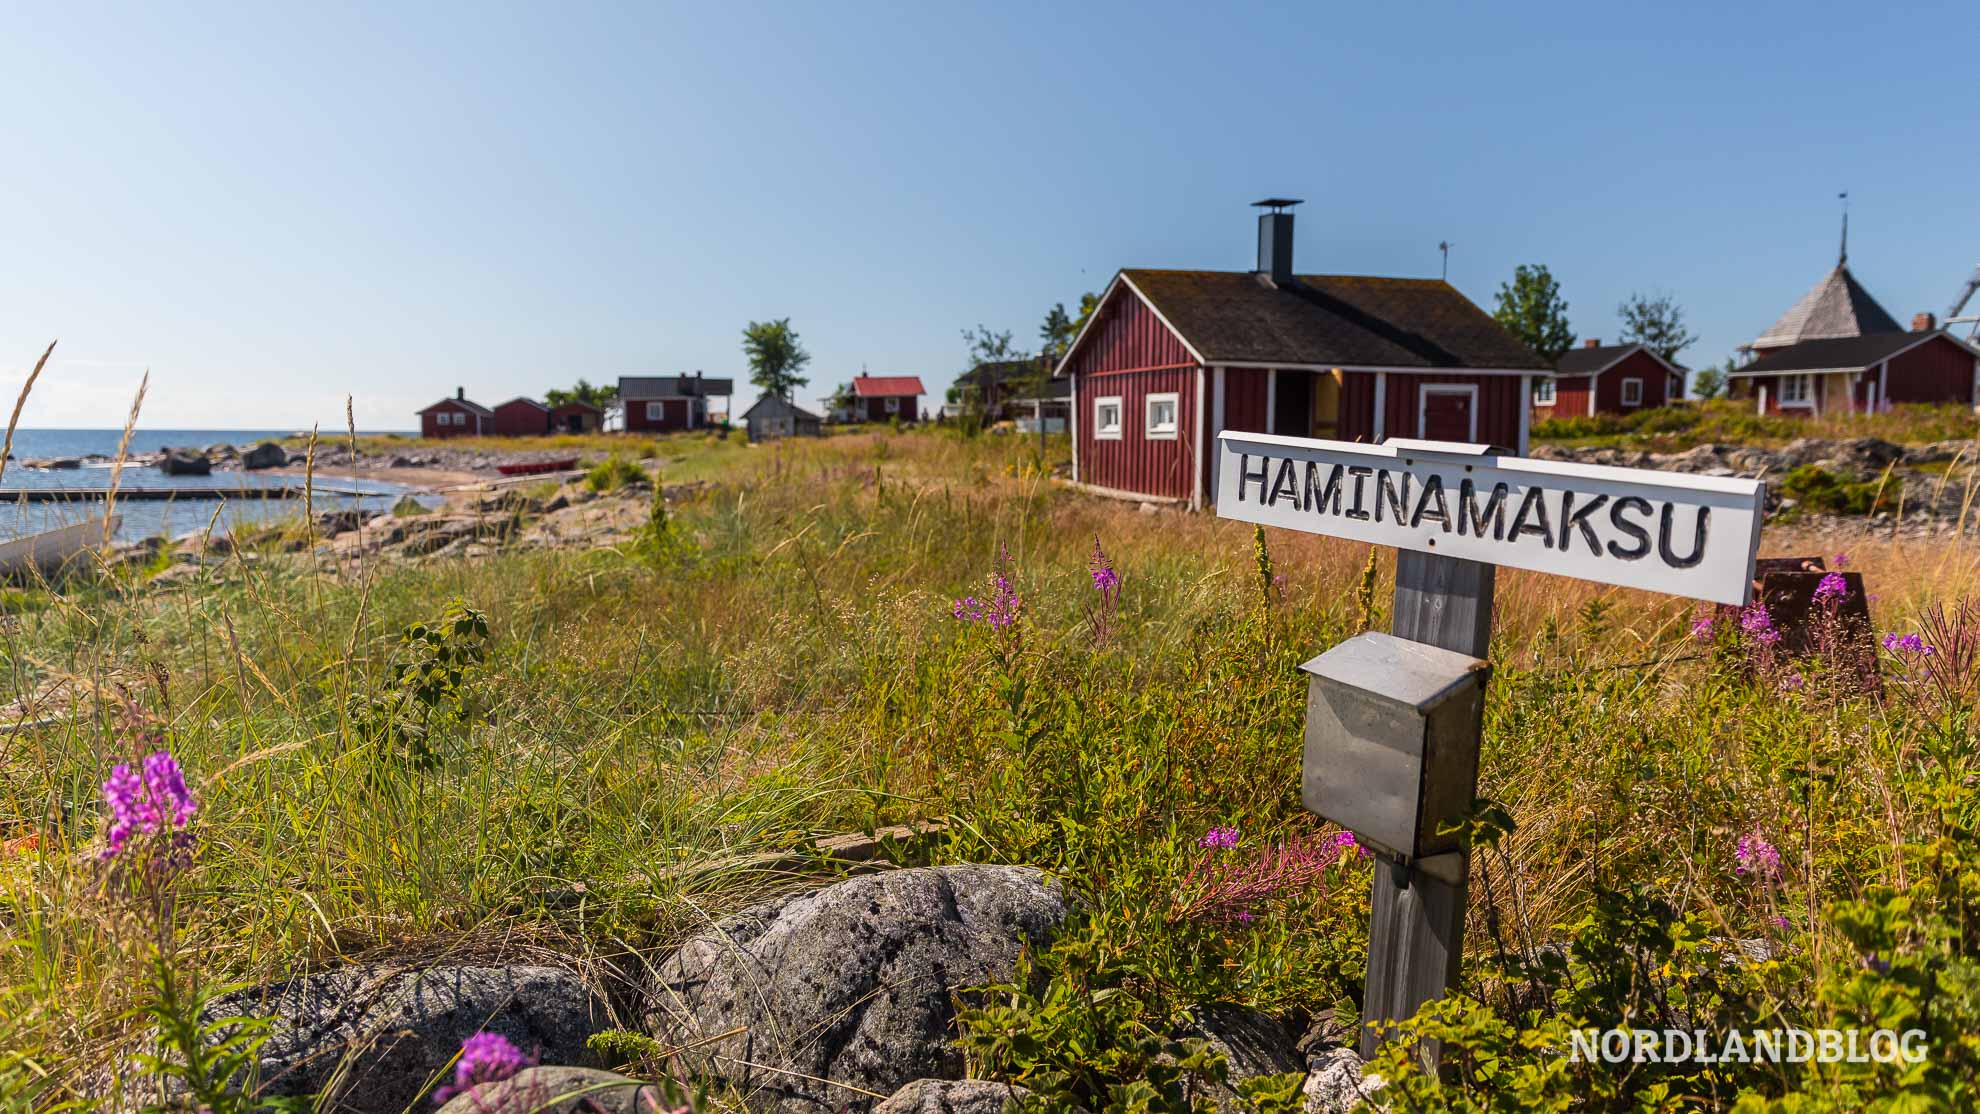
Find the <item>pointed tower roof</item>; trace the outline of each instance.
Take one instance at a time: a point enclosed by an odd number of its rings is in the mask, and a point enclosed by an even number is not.
[[[1851,274],[1845,263],[1839,265],[1750,345],[1757,350],[1781,348],[1807,340],[1852,337],[1868,334],[1905,331]]]

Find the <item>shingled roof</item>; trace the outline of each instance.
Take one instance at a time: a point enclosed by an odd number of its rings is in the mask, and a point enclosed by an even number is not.
[[[915,376],[871,376],[863,374],[854,378],[852,383],[855,395],[860,398],[917,396],[927,393],[919,378]]]
[[[1143,296],[1206,364],[1402,368],[1463,368],[1540,371],[1546,363],[1449,284],[1441,280],[1304,274],[1277,286],[1254,272],[1129,269],[1120,278]]]
[[[1585,345],[1570,349],[1561,356],[1556,364],[1556,371],[1559,376],[1570,377],[1598,373],[1617,363],[1640,348],[1675,372],[1688,371],[1683,366],[1664,359],[1655,352],[1639,342],[1619,345],[1593,346]]]
[[[1733,376],[1752,376],[1819,371],[1849,371],[1867,369],[1909,348],[1938,336],[1958,341],[1941,330],[1920,332],[1883,332],[1860,336],[1811,340],[1765,353],[1753,362],[1732,372]]]
[[[1811,340],[1856,337],[1870,334],[1903,333],[1903,329],[1859,283],[1844,264],[1840,264],[1750,345],[1757,349],[1776,348]]]

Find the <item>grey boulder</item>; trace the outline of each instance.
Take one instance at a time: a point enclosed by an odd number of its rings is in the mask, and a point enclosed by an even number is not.
[[[1292,1035],[1278,1019],[1256,1008],[1218,1001],[1193,1007],[1185,1016],[1177,1037],[1204,1039],[1225,1058],[1228,1072],[1226,1084],[1211,1084],[1205,1089],[1218,1111],[1238,1111],[1245,1105],[1235,1085],[1250,1079],[1265,1076],[1304,1073],[1306,1068]]]
[[[272,441],[262,441],[251,449],[239,455],[242,469],[255,470],[285,466],[288,462],[288,453],[282,446]]]
[[[451,1097],[436,1114],[665,1114],[678,1108],[669,1105],[661,1088],[619,1074],[593,1069],[561,1067],[534,1067],[523,1070],[505,1081],[479,1085]]]
[[[189,449],[166,449],[158,459],[157,466],[160,470],[169,475],[209,475],[213,467],[210,459],[201,451]]]
[[[861,1111],[917,1078],[959,1078],[964,1065],[955,1045],[953,995],[967,987],[1011,979],[1021,949],[1044,941],[1063,924],[1068,907],[1060,887],[1035,868],[980,864],[902,870],[863,877],[769,902],[725,920],[690,940],[661,964],[647,1024],[657,1038],[682,1050],[683,1066],[730,1083],[761,1114],[818,1114],[850,1108]]]
[[[581,1064],[593,1060],[585,1042],[592,1033],[610,1027],[607,1004],[573,972],[545,966],[454,966],[423,969],[353,967],[304,976],[225,996],[208,1005],[207,1017],[251,1016],[271,1019],[271,1035],[259,1052],[260,1093],[270,1096],[303,1096],[324,1093],[315,1110],[359,1114],[424,1107],[464,1041],[481,1030],[502,1034],[525,1053],[547,1062]]]
[[[1302,1090],[1305,1114],[1347,1114],[1351,1111],[1383,1111],[1389,1108],[1380,1101],[1379,1093],[1385,1085],[1380,1077],[1364,1073],[1364,1063],[1354,1050],[1339,1048],[1322,1052],[1312,1057],[1310,1071]]]
[[[982,1080],[952,1080],[920,1079],[906,1085],[874,1107],[871,1114],[1003,1114],[1007,1107],[1022,1103],[1031,1093],[1022,1086]]]

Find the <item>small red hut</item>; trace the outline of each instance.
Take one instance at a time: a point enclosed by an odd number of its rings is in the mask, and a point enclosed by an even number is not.
[[[526,397],[517,397],[494,407],[492,412],[491,431],[497,436],[540,436],[550,431],[550,409],[542,403]]]
[[[1554,375],[1535,377],[1533,388],[1534,419],[1631,413],[1665,405],[1682,397],[1686,369],[1667,360],[1641,343],[1604,346],[1596,339],[1589,339],[1579,348],[1568,350],[1557,362]]]
[[[466,398],[463,386],[453,398],[444,399],[417,412],[421,423],[421,437],[431,439],[440,439],[467,436],[479,436],[489,431],[492,413],[489,409]]]
[[[904,422],[917,421],[919,414],[919,398],[927,392],[917,376],[872,376],[862,372],[852,382],[854,392],[853,421],[887,422],[896,418]]]
[[[1391,436],[1492,444],[1520,454],[1526,450],[1531,378],[1551,374],[1542,360],[1454,288],[1442,280],[1295,274],[1292,264],[1294,200],[1260,201],[1257,269],[1243,272],[1130,269],[1120,271],[1054,373],[1073,383],[1074,483],[1103,492],[1203,506],[1214,501],[1216,435],[1231,430],[1378,443]]]

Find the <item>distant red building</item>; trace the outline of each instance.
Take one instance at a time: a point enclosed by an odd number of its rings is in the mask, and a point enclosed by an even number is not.
[[[600,407],[584,402],[572,401],[552,408],[550,412],[550,423],[552,432],[563,434],[577,434],[598,432],[602,426],[603,411]]]
[[[853,421],[886,422],[898,416],[902,422],[917,421],[919,416],[919,398],[927,392],[917,376],[871,376],[863,372],[852,381],[854,394]]]
[[[422,438],[437,439],[467,436],[479,436],[489,432],[493,414],[489,409],[465,398],[464,388],[457,388],[456,396],[435,403],[419,411]]]
[[[619,398],[624,410],[626,432],[665,432],[705,428],[710,425],[709,399],[718,396],[723,398],[725,407],[733,391],[733,379],[704,377],[699,371],[691,375],[649,376],[625,376],[619,380]]]
[[[1553,376],[1536,376],[1533,385],[1534,418],[1594,416],[1599,413],[1623,415],[1661,406],[1681,398],[1687,369],[1666,360],[1642,344],[1604,346],[1592,338],[1559,358]]]
[[[492,433],[499,436],[539,436],[550,431],[550,410],[542,403],[526,397],[518,397],[493,407],[490,429]]]
[[[1932,313],[1916,314],[1907,332],[1848,271],[1845,252],[1837,267],[1745,350],[1751,360],[1728,375],[1732,397],[1752,400],[1758,413],[1791,415],[1875,411],[1901,403],[1955,403],[1980,407],[1980,350],[1939,327]]]
[[[1118,273],[1054,374],[1072,380],[1075,483],[1104,491],[1204,505],[1215,502],[1216,434],[1231,430],[1378,443],[1390,437],[1486,443],[1520,454],[1526,450],[1531,379],[1552,374],[1542,360],[1454,288],[1440,280],[1294,274],[1291,201],[1269,201],[1259,220],[1257,269],[1243,272],[1128,269]]]

